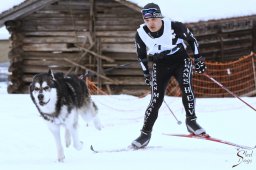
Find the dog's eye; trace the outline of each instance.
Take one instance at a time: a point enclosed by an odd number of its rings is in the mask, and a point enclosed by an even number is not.
[[[49,86],[47,86],[42,89],[46,90],[44,91],[49,90]]]
[[[35,91],[39,91],[40,89],[41,88],[35,87]]]

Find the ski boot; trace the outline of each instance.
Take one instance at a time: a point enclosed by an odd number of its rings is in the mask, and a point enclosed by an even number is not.
[[[205,130],[196,122],[196,118],[198,117],[195,116],[189,116],[191,117],[187,117],[186,120],[186,126],[189,133],[196,135],[207,135]]]
[[[139,137],[132,142],[132,144],[131,144],[134,149],[139,149],[143,148],[147,146],[151,138],[151,131],[147,132],[148,131],[142,131],[141,129],[141,133]]]

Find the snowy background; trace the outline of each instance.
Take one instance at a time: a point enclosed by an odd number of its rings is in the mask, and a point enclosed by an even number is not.
[[[135,151],[104,153],[93,153],[89,148],[91,144],[96,149],[101,150],[122,149],[127,147],[139,135],[143,122],[144,112],[151,96],[141,98],[125,95],[91,96],[99,108],[99,114],[104,127],[102,131],[97,131],[90,122],[88,125],[84,121],[79,122],[79,131],[81,140],[84,142],[84,148],[80,151],[76,151],[73,147],[65,148],[65,154],[66,158],[63,164],[56,161],[56,150],[54,140],[44,121],[39,115],[28,94],[6,94],[7,83],[3,81],[0,85],[0,112],[1,116],[0,131],[1,136],[0,141],[0,170],[68,170],[73,169],[80,170],[104,170],[108,169],[115,170],[124,170],[143,169],[152,170],[159,169],[168,170],[172,169],[187,170],[213,170],[220,169],[227,170],[231,169],[256,170],[256,150],[238,150],[234,147],[209,141],[193,139],[187,139],[162,135],[162,133],[187,133],[184,123],[185,115],[180,98],[166,96],[165,100],[179,119],[184,122],[179,126],[164,103],[159,112],[159,116],[154,127],[151,141],[148,146],[148,149]],[[256,112],[235,98],[198,98],[196,104],[196,110],[198,118],[198,122],[205,128],[208,133],[214,137],[245,145],[252,146],[256,146]],[[240,0],[223,0],[207,1],[195,0],[171,1],[159,0],[157,2],[160,6],[164,15],[180,21],[187,22],[256,14],[255,10],[256,0],[251,0],[244,1]],[[1,2],[0,11],[8,9],[15,5],[19,4],[22,0],[6,0]],[[242,98],[247,102],[256,108],[256,101],[254,96],[250,98]],[[141,6],[153,1],[138,0],[131,0]],[[0,39],[9,37],[8,33],[3,33],[6,29],[0,29]],[[0,73],[7,74],[7,68],[0,66]],[[232,166],[241,163],[233,169]],[[241,157],[237,156],[238,152]]]

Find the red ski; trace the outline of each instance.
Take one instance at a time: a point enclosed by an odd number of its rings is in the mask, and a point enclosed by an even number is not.
[[[207,134],[203,135],[185,134],[173,134],[163,133],[164,135],[171,136],[183,137],[188,138],[192,138],[199,139],[208,140],[214,142],[220,143],[232,146],[243,149],[249,149],[247,150],[255,149],[256,147],[255,145],[255,147],[251,147],[237,144],[227,141],[211,137]]]

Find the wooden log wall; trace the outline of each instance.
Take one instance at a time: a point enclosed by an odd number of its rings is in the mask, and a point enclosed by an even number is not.
[[[24,83],[22,79],[23,75],[23,70],[22,66],[23,60],[24,51],[22,49],[22,42],[23,36],[19,29],[21,22],[17,21],[8,21],[7,23],[6,21],[6,26],[7,30],[11,33],[12,47],[12,48],[9,53],[8,56],[10,62],[9,71],[9,72],[13,73],[9,77],[10,84],[8,87],[8,92],[13,93],[19,93],[24,85]]]
[[[18,33],[22,36],[19,40],[20,45],[19,48],[22,52],[22,60],[19,65],[19,76],[14,75],[11,75],[12,79],[15,77],[19,77],[19,80],[14,79],[21,84],[16,88],[10,87],[8,92],[13,93],[15,92],[20,93],[27,92],[28,86],[32,80],[32,78],[35,74],[47,71],[49,67],[55,71],[70,72],[70,69],[75,66],[72,62],[82,65],[76,69],[76,73],[82,73],[84,67],[90,69],[109,78],[103,79],[95,76],[91,78],[98,85],[104,87],[109,85],[110,89],[109,91],[115,93],[120,93],[127,85],[134,84],[139,81],[139,85],[142,89],[143,80],[142,73],[137,62],[137,58],[135,53],[134,42],[135,31],[142,20],[138,13],[124,5],[111,0],[81,0],[61,0],[37,11],[30,15],[19,20],[20,24],[17,31],[12,34],[14,35]],[[114,63],[108,60],[100,59],[90,53],[86,53],[85,49],[89,49],[97,54],[105,56],[113,59]],[[123,68],[104,73],[104,70],[123,64],[133,62],[133,64]],[[90,6],[93,2],[95,7]],[[71,72],[75,72],[74,68]],[[92,19],[96,21],[91,22]]]
[[[72,65],[62,59],[67,58],[75,62],[81,53],[81,49],[77,48],[75,44],[80,44],[87,48],[91,45],[90,34],[88,33],[89,21],[88,13],[89,3],[80,1],[78,1],[71,4],[71,1],[60,1],[46,7],[18,21],[21,23],[18,32],[23,36],[18,40],[21,44],[19,49],[23,51],[22,61],[19,65],[21,71],[19,76],[23,84],[19,86],[19,89],[10,87],[9,90],[10,93],[17,92],[27,92],[29,83],[31,82],[33,76],[38,73],[46,72],[50,66],[55,71],[67,72]],[[11,74],[12,79],[16,79],[16,75]],[[87,61],[90,59],[84,59]]]
[[[256,49],[255,47],[256,41],[255,36],[256,24],[255,26],[256,20],[256,15],[245,17],[227,19],[219,20],[214,20],[205,22],[191,23],[187,24],[197,38],[200,45],[200,49],[202,54],[209,60],[214,61],[227,61],[234,60],[242,56],[249,54]]]
[[[103,55],[110,56],[115,60],[115,65],[111,66],[116,66],[124,64],[128,64],[128,65],[114,69],[106,72],[106,75],[111,78],[114,82],[109,82],[104,81],[103,84],[109,84],[112,90],[116,93],[125,93],[134,94],[141,90],[141,91],[145,90],[144,81],[141,69],[138,62],[134,45],[134,39],[136,30],[143,21],[139,12],[137,12],[119,3],[114,2],[106,4],[104,0],[97,0],[96,3],[97,18],[96,23],[96,36],[100,39],[102,52]],[[109,69],[106,66],[105,69]],[[115,82],[119,82],[116,84]]]

